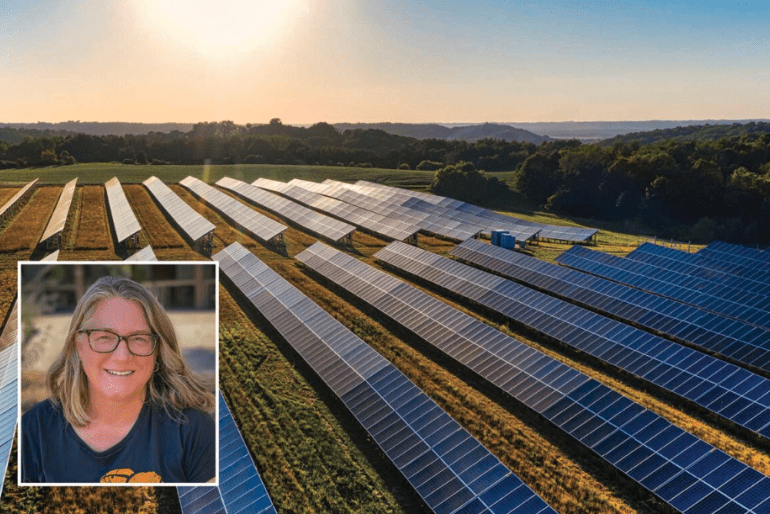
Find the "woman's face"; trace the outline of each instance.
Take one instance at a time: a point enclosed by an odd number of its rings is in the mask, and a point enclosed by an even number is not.
[[[152,375],[155,359],[155,354],[148,356],[137,356],[130,353],[125,340],[120,340],[116,349],[110,353],[99,353],[92,350],[89,345],[87,334],[80,332],[76,337],[78,354],[88,379],[91,402],[102,400],[117,401],[144,400],[145,387]],[[81,329],[105,329],[122,336],[127,336],[140,333],[145,334],[152,332],[140,304],[119,297],[102,300],[95,305],[92,317],[85,322]]]

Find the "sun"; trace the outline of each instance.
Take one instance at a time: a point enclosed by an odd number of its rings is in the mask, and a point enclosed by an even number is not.
[[[190,47],[208,59],[220,60],[236,58],[257,51],[268,51],[298,27],[310,9],[309,0],[133,0],[142,19],[150,29],[166,38],[173,38],[175,43]]]

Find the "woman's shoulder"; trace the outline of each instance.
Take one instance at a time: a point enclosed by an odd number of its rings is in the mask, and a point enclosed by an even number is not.
[[[52,399],[49,398],[36,404],[27,410],[22,417],[22,419],[27,418],[27,419],[38,418],[45,418],[55,416],[61,416],[61,412]]]

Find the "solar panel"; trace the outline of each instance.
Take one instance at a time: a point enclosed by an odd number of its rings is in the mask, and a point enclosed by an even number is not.
[[[150,245],[136,252],[132,255],[125,259],[124,261],[158,261],[158,259],[154,253]]]
[[[699,307],[706,310],[744,321],[763,328],[770,328],[770,308],[764,307],[758,308],[744,303],[750,297],[743,294],[727,294],[714,292],[704,293],[692,288],[692,284],[679,285],[685,275],[670,272],[664,273],[647,268],[637,262],[601,252],[589,250],[579,246],[574,246],[555,259],[558,263],[586,272]]]
[[[727,262],[759,267],[761,269],[770,270],[770,252],[761,250],[723,242],[715,241],[695,253],[714,260],[722,260]]]
[[[362,208],[382,215],[388,218],[400,220],[418,226],[422,231],[436,236],[458,241],[464,240],[471,237],[475,237],[483,231],[483,227],[449,219],[436,215],[419,211],[394,204],[386,200],[371,197],[343,186],[330,184],[319,184],[298,179],[294,179],[288,183]]]
[[[263,242],[268,243],[275,242],[282,243],[283,233],[287,227],[259,213],[241,202],[194,177],[188,176],[179,183],[197,196],[214,207],[219,212]]]
[[[66,184],[63,189],[53,213],[41,238],[41,242],[45,242],[49,248],[59,248],[61,245],[61,235],[64,229],[69,212],[77,181],[77,177]]]
[[[60,250],[57,250],[42,258],[41,261],[57,261],[58,259],[59,254]]]
[[[225,177],[217,181],[216,185],[234,192],[259,206],[295,223],[305,229],[329,240],[335,242],[350,240],[356,227],[316,212],[294,202],[239,180]]]
[[[719,284],[723,284],[753,293],[766,293],[770,284],[770,273],[763,274],[754,268],[734,265],[718,261],[710,261],[697,255],[650,243],[644,243],[628,254],[625,258],[659,268],[693,276]]]
[[[438,514],[481,512],[499,512],[555,513],[548,505],[393,365],[237,242],[212,257],[220,262],[220,269],[342,401],[433,512]]]
[[[201,244],[206,247],[210,247],[213,241],[214,224],[207,220],[179,197],[164,183],[155,176],[146,179],[143,183],[161,206],[171,217],[176,225],[183,231],[186,236],[194,245]]]
[[[762,399],[770,390],[770,381],[736,366],[577,306],[520,285],[508,280],[417,248],[392,244],[374,255],[380,260],[464,297],[617,368],[621,369],[687,400],[766,439],[770,439],[770,401]]]
[[[17,373],[17,356],[18,302],[15,301],[0,337],[0,376],[0,467],[3,471],[1,476],[6,477],[8,463],[17,421],[18,384]],[[0,481],[0,496],[2,492],[3,485]]]
[[[0,220],[4,220],[9,216],[16,212],[20,205],[28,198],[32,191],[34,186],[38,179],[35,179],[24,186],[0,208]]]
[[[240,432],[220,391],[219,399],[219,486],[176,487],[183,514],[275,514],[276,510],[272,503]]]
[[[129,244],[135,246],[138,244],[138,233],[142,229],[134,213],[131,208],[119,181],[116,176],[105,183],[105,187],[107,195],[111,218],[116,232],[116,238],[119,243],[127,242]]]
[[[489,220],[485,225],[493,229],[499,228],[511,230],[506,227],[511,224],[521,227],[517,230],[523,231],[523,227],[529,227],[530,231],[537,233],[538,238],[570,242],[585,242],[590,240],[598,233],[598,229],[581,227],[571,227],[538,223],[502,214],[464,202],[441,196],[395,188],[381,184],[359,180],[355,184],[378,189],[399,191],[403,194],[416,199],[439,206],[455,210],[461,213],[470,213],[479,218],[485,218]],[[515,235],[516,228],[510,232]]]
[[[394,219],[389,218],[373,212],[311,191],[300,187],[277,181],[261,178],[253,182],[254,186],[270,191],[278,193],[309,207],[326,213],[349,223],[386,240],[416,240],[419,227]]]
[[[705,311],[695,307],[634,288],[536,259],[532,257],[473,240],[469,240],[451,250],[451,255],[527,285],[591,308],[605,312],[613,316],[714,352],[752,367],[770,372],[770,332],[743,322]]]
[[[375,308],[539,414],[614,467],[679,511],[688,513],[723,512],[747,512],[763,502],[770,507],[767,495],[756,495],[757,484],[770,491],[770,479],[593,379],[465,314],[394,277],[320,243],[316,243],[296,257],[307,266]],[[401,243],[391,243],[388,248],[410,247]]]

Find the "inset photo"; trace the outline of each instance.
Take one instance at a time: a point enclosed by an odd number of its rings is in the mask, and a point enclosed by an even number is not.
[[[20,485],[194,485],[218,482],[218,275],[216,262],[131,263],[111,262],[19,262],[20,415],[18,460]]]

